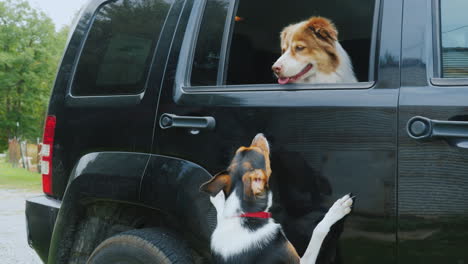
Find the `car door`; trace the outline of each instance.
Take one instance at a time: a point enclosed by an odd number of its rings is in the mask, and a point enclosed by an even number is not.
[[[160,91],[156,80],[161,77],[167,51],[166,39],[170,36],[170,27],[164,27],[166,20],[178,15],[176,7],[172,8],[173,1],[160,0],[103,1],[91,1],[85,9],[72,35],[60,66],[50,103],[49,114],[56,116],[55,144],[53,168],[53,196],[61,198],[64,194],[70,173],[78,160],[84,155],[91,152],[106,151],[150,152],[153,132],[154,117],[157,103],[154,99]]]
[[[468,151],[466,141],[468,130],[468,35],[466,10],[468,6],[467,1],[455,1],[441,0],[433,1],[418,0],[405,2],[404,15],[402,60],[402,85],[399,106],[399,145],[398,164],[399,182],[398,186],[399,202],[398,238],[400,263],[466,263],[468,259],[466,248],[468,236]]]
[[[276,12],[272,9],[261,11],[265,1],[246,1],[210,0],[195,2],[187,27],[178,29],[185,34],[181,50],[175,49],[167,71],[176,73],[167,75],[160,99],[157,121],[159,125],[155,134],[154,153],[181,158],[199,164],[213,174],[225,169],[237,148],[248,145],[256,133],[264,133],[272,145],[272,187],[277,205],[275,216],[282,224],[288,237],[301,255],[307,245],[313,228],[335,200],[343,195],[351,192],[357,196],[353,214],[347,219],[338,245],[324,243],[334,249],[322,255],[319,263],[396,263],[397,102],[400,83],[400,22],[402,1],[363,1],[362,8],[349,1],[332,1],[361,11],[370,13],[367,38],[353,38],[352,31],[343,31],[343,44],[353,59],[364,54],[365,61],[355,60],[356,72],[362,72],[362,64],[366,72],[361,82],[345,84],[293,84],[282,86],[276,83],[269,69],[279,53],[279,32],[285,24],[273,30],[275,53],[261,47],[271,36],[261,31],[254,31],[259,40],[248,35],[257,27],[268,31],[275,27],[268,12]],[[333,18],[338,25],[345,29],[351,19],[342,11]],[[330,17],[337,13],[330,7],[322,3],[320,8],[309,13],[320,12]],[[288,24],[303,19],[303,11]],[[244,25],[243,31],[240,22],[250,20],[256,23]],[[277,12],[284,12],[279,5]],[[269,15],[269,20],[261,18]]]

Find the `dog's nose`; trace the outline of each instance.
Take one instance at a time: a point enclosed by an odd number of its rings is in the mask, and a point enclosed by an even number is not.
[[[281,73],[282,69],[282,67],[281,66],[273,65],[272,68],[273,71],[277,74]]]

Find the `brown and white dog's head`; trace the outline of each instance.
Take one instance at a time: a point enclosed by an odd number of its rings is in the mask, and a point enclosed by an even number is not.
[[[258,206],[262,207],[267,204],[260,201],[267,199],[269,188],[268,182],[272,172],[270,165],[270,149],[268,141],[263,134],[257,134],[250,146],[238,148],[227,170],[221,172],[215,175],[212,179],[201,186],[200,190],[206,192],[212,196],[216,196],[220,191],[224,191],[226,198],[233,194],[237,195],[242,202],[243,207],[248,206],[245,210],[261,210],[264,208],[250,208]]]
[[[338,38],[338,33],[333,23],[328,19],[321,17],[313,17],[308,20],[288,26],[281,31],[281,42],[282,56],[273,64],[272,69],[278,79],[278,83],[282,84],[298,82],[306,82],[307,79],[315,74],[320,73],[328,74],[336,71],[339,65],[339,55],[335,45]]]

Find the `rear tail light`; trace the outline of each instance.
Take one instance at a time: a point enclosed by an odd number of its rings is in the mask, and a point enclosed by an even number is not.
[[[47,116],[44,129],[43,140],[41,151],[41,168],[42,178],[43,192],[47,194],[52,195],[52,165],[53,147],[55,131],[56,123],[56,116]]]

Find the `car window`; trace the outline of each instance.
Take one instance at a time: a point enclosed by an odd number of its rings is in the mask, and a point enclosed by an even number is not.
[[[72,94],[78,96],[135,94],[143,91],[153,53],[160,33],[172,1],[162,0],[121,0],[117,1],[111,1],[99,8],[95,16],[94,21],[90,29],[77,66],[72,87]]]
[[[351,0],[312,1],[302,0],[290,0],[286,6],[282,0],[231,1],[223,0],[208,0],[203,16],[195,49],[190,82],[190,86],[219,85],[265,84],[277,83],[278,79],[272,71],[272,65],[282,54],[280,44],[280,32],[288,25],[303,21],[313,16],[321,16],[330,20],[337,28],[339,42],[351,59],[357,80],[365,82],[369,81],[369,62],[371,57],[375,4],[375,0],[361,0],[358,4]]]
[[[442,58],[442,77],[447,78],[468,78],[468,17],[467,13],[468,7],[468,1],[464,0],[441,0],[441,42],[442,48],[441,52]]]
[[[203,18],[201,24],[196,47],[192,68],[192,77],[191,84],[195,86],[215,85],[217,80],[218,69],[221,50],[221,42],[223,38],[224,28],[230,0],[209,0],[206,4]]]

